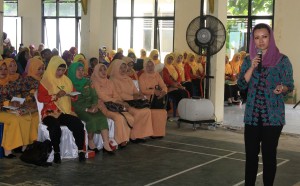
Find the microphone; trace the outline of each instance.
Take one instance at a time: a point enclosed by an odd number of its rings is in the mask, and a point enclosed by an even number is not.
[[[261,73],[262,65],[262,50],[260,49],[257,50],[257,55],[259,56],[260,60],[258,64],[257,69],[258,73]]]

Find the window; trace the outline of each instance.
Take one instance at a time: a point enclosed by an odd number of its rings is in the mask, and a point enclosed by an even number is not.
[[[53,0],[43,0],[42,8],[43,12],[43,41],[46,47],[51,49],[56,48],[58,49],[60,54],[74,46],[77,47],[80,53],[80,47],[79,49],[80,44],[81,18],[81,0],[59,0],[61,1]]]
[[[21,45],[22,41],[21,35],[22,25],[22,21],[21,17],[18,17],[18,1],[16,0],[4,0],[3,3],[3,28],[3,33],[4,31],[7,35],[7,37],[10,41],[12,46],[14,47],[15,51],[18,49],[20,43]]]
[[[174,0],[114,0],[114,37],[113,48],[122,48],[126,54],[129,48],[133,48],[136,52],[136,55],[139,57],[139,53],[137,53],[140,49],[145,48],[148,54],[149,54],[151,50],[156,48],[160,51],[162,60],[167,53],[173,52],[174,18]]]
[[[248,41],[250,40],[250,34],[253,27],[254,26],[259,23],[266,23],[272,27],[274,22],[274,0],[263,0],[265,1],[257,0],[238,0],[240,1],[232,0],[227,0],[227,34],[226,49],[230,59],[232,58],[235,53],[242,51],[248,51],[249,45]]]

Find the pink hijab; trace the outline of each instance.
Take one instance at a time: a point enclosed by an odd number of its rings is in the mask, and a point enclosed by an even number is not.
[[[253,28],[252,33],[250,39],[250,48],[249,52],[251,61],[257,54],[257,50],[255,44],[253,34],[254,36],[254,31],[257,29],[266,28],[268,29],[270,33],[270,37],[269,46],[266,53],[263,55],[262,64],[265,67],[273,67],[278,63],[281,58],[282,55],[276,45],[275,42],[273,31],[269,25],[263,23],[259,23],[261,24],[258,24]]]

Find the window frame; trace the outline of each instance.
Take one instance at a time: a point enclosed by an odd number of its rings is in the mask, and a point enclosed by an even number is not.
[[[250,37],[252,30],[252,29],[254,25],[252,25],[253,20],[271,20],[272,25],[271,26],[272,30],[274,28],[274,24],[275,6],[275,0],[271,0],[273,1],[272,10],[272,15],[260,16],[256,15],[252,15],[252,0],[248,0],[248,15],[241,15],[235,16],[231,15],[227,15],[227,23],[229,19],[246,19],[247,21],[247,39],[246,52],[249,52]],[[228,49],[227,47],[226,50]]]
[[[41,3],[42,9],[42,29],[41,27],[42,33],[42,42],[45,43],[45,32],[46,20],[49,19],[55,19],[56,21],[56,47],[59,51],[60,49],[61,42],[60,43],[59,20],[62,18],[74,18],[75,20],[75,29],[74,27],[75,33],[75,39],[74,37],[75,43],[75,47],[80,51],[79,41],[78,39],[80,34],[78,30],[79,26],[79,22],[81,21],[81,13],[79,16],[79,8],[81,1],[82,0],[73,0],[75,1],[71,3],[74,3],[75,5],[75,16],[60,16],[59,13],[59,4],[62,3],[69,2],[71,1],[66,0],[54,1],[50,3],[56,3],[56,15],[54,16],[45,16],[44,4],[46,0],[42,0],[42,5]],[[61,54],[64,51],[60,51]],[[63,49],[61,49],[61,50],[65,50]]]
[[[158,49],[160,52],[160,40],[158,39],[159,29],[159,21],[163,21],[168,20],[173,21],[173,32],[172,49],[173,52],[174,48],[174,40],[175,34],[174,36],[175,30],[175,10],[176,0],[174,0],[174,12],[173,16],[158,16],[158,0],[153,0],[155,1],[155,5],[154,16],[134,16],[134,1],[136,0],[131,0],[131,14],[132,15],[128,16],[117,17],[117,1],[119,0],[114,0],[113,5],[113,48],[116,48],[116,44],[117,38],[116,39],[117,29],[117,21],[120,20],[130,20],[131,25],[130,30],[130,48],[133,48],[133,44],[134,38],[133,40],[134,24],[134,20],[139,18],[142,19],[154,19],[154,36],[153,40],[154,40],[153,46],[154,48],[152,49]]]

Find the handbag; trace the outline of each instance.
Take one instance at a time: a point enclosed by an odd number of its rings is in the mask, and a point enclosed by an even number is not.
[[[108,110],[114,112],[124,112],[126,111],[124,106],[121,104],[110,101],[108,102],[104,102],[105,105]]]
[[[128,100],[124,102],[126,102],[132,107],[140,109],[145,108],[150,108],[150,104],[148,100],[146,99],[137,99],[135,100]]]
[[[36,141],[35,141],[31,144],[27,146],[25,150],[20,157],[21,160],[27,163],[34,164],[40,166],[49,166],[53,164],[47,162],[49,156],[52,150],[51,140],[45,140],[44,142]]]
[[[124,106],[118,103],[117,103],[110,101],[108,102],[104,102],[105,105],[108,110],[113,112],[117,112],[123,116],[126,121],[127,124],[130,129],[134,128],[129,124],[129,123],[126,117],[122,112],[126,112],[126,110]]]
[[[167,94],[164,96],[160,98],[157,98],[160,96],[156,96],[154,93],[152,96],[151,94],[150,101],[150,109],[166,109],[168,101],[168,98]],[[161,89],[157,84],[155,87],[156,90],[161,90]]]

